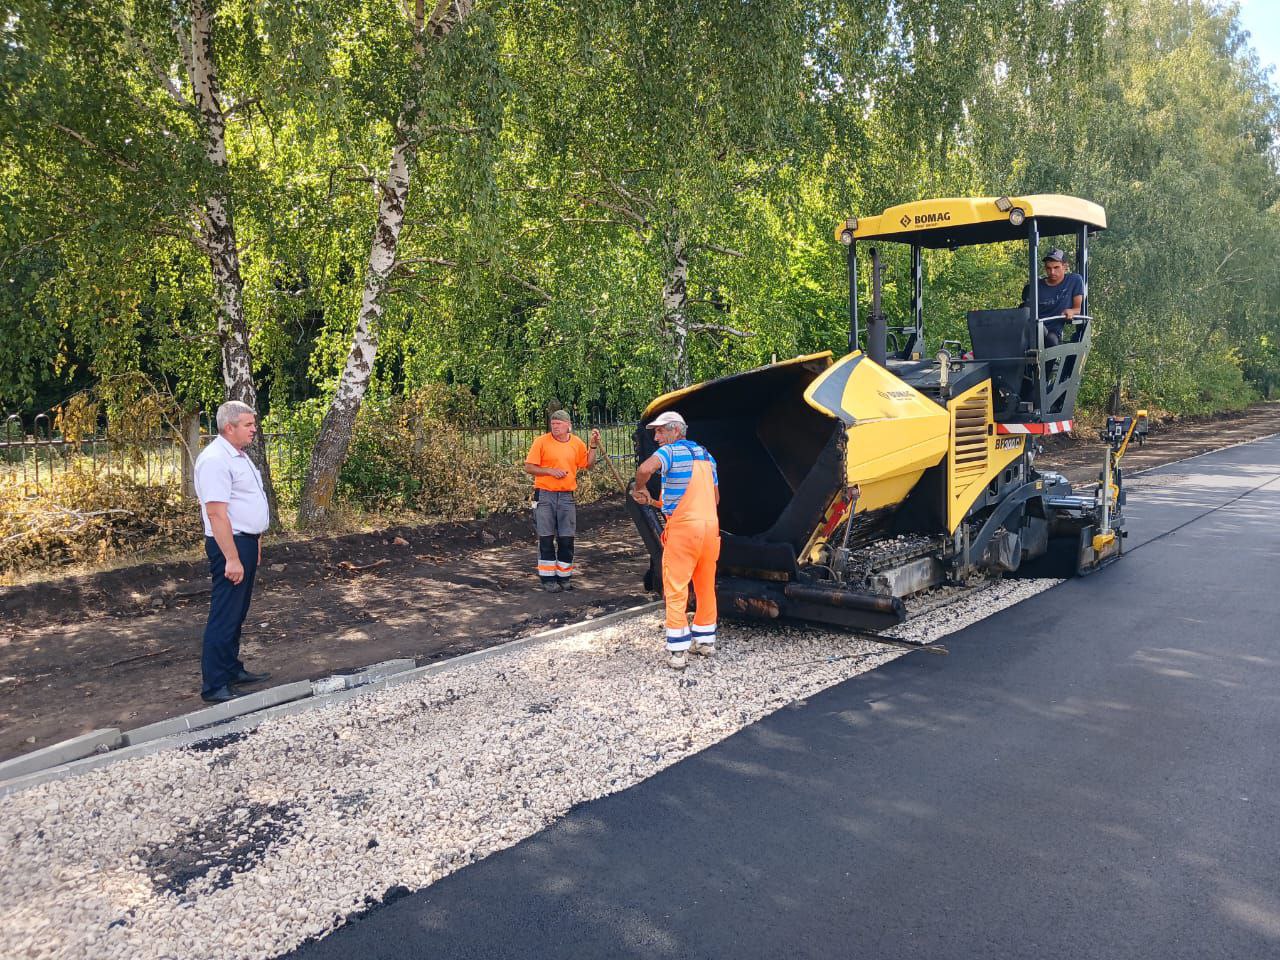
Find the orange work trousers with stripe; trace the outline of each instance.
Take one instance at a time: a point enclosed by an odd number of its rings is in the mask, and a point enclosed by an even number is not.
[[[715,589],[716,565],[720,551],[720,531],[710,467],[704,462],[695,462],[690,483],[675,511],[668,520],[662,537],[664,546],[662,570],[666,615],[666,648],[672,652],[687,650],[695,640],[700,644],[714,644],[716,636],[717,608]],[[691,582],[697,602],[691,630],[687,612],[688,594]]]

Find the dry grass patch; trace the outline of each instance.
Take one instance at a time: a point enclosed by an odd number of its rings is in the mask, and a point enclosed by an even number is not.
[[[134,555],[163,548],[188,547],[200,541],[202,532],[199,514],[174,485],[149,485],[123,473],[72,469],[56,476],[37,496],[28,495],[20,484],[0,479],[0,582],[10,582],[22,573],[74,564],[100,564],[120,556]]]

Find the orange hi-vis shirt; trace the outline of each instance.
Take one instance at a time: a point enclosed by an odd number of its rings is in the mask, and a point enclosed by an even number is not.
[[[564,441],[559,441],[549,432],[535,439],[526,458],[526,463],[539,467],[563,469],[567,475],[562,478],[542,475],[534,477],[534,488],[565,493],[576,490],[576,471],[588,467],[588,451],[585,443],[578,437],[572,434]]]

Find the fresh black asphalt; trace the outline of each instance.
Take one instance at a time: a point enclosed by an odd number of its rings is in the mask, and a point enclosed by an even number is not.
[[[296,953],[303,958],[877,958],[1265,958],[1280,954],[1280,440],[1272,438],[1157,470],[1134,484],[1128,557],[1095,575],[1066,583],[947,638],[948,657],[912,654],[792,706],[623,793],[584,805],[535,837],[389,905]]]

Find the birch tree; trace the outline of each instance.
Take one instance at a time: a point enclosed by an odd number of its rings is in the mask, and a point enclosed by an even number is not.
[[[156,258],[153,267],[161,272],[173,240],[187,244],[205,261],[211,286],[205,308],[212,317],[223,398],[259,405],[254,378],[228,149],[228,125],[262,99],[262,88],[277,79],[257,69],[273,61],[268,50],[254,62],[237,37],[239,96],[229,103],[223,90],[215,0],[140,0],[127,4],[89,3],[68,8],[41,2],[21,3],[9,19],[10,53],[27,59],[29,68],[9,90],[13,113],[13,159],[38,180],[42,204],[52,217],[44,243],[63,250],[62,272],[55,285],[65,293],[83,257],[82,285],[97,292]],[[273,508],[276,500],[261,438],[248,451],[260,468]],[[156,330],[158,336],[203,343],[205,330],[198,324],[194,331]],[[140,290],[124,290],[109,311],[138,310]],[[261,25],[250,12],[237,25]],[[203,314],[196,299],[187,293],[190,305]]]
[[[781,279],[780,212],[763,213],[768,205],[784,209],[788,201],[780,176],[803,145],[806,119],[804,57],[812,42],[812,20],[803,1],[771,0],[748,4],[721,2],[673,7],[649,2],[603,2],[579,7],[527,3],[514,6],[523,28],[522,48],[531,54],[516,61],[521,115],[535,159],[521,170],[529,217],[547,224],[547,235],[587,247],[603,244],[638,252],[645,258],[642,274],[651,285],[635,299],[546,304],[545,312],[570,325],[578,311],[609,312],[625,340],[615,360],[625,363],[639,353],[659,364],[657,387],[671,388],[687,384],[697,366],[695,357],[718,357],[759,337],[767,319],[742,306],[756,291],[727,296],[720,280],[731,276],[761,290]],[[554,281],[538,283],[558,298]]]
[[[257,392],[254,382],[248,327],[245,314],[240,257],[231,199],[227,184],[230,177],[226,138],[227,117],[221,95],[214,41],[212,0],[190,0],[190,7],[173,10],[173,30],[192,95],[189,103],[140,39],[133,38],[164,89],[180,108],[194,110],[199,119],[203,152],[211,174],[193,227],[193,242],[208,259],[213,285],[224,395],[227,400],[238,400],[258,410]],[[247,451],[260,471],[271,508],[273,523],[278,523],[278,509],[263,437],[260,433]]]
[[[406,11],[412,45],[405,95],[395,121],[390,159],[384,175],[372,181],[377,208],[365,269],[359,309],[347,356],[313,449],[301,495],[297,522],[307,528],[322,521],[331,507],[340,469],[348,451],[357,416],[373,376],[379,341],[379,326],[385,310],[389,283],[396,264],[416,155],[425,135],[441,131],[426,131],[422,123],[424,82],[429,60],[471,16],[473,0],[439,0],[428,10],[425,0],[411,0]]]
[[[1252,385],[1280,382],[1280,294],[1270,260],[1277,238],[1276,97],[1229,8],[1204,0],[866,0],[714,0],[677,6],[650,0],[499,0],[476,8],[385,0],[85,0],[10,0],[0,20],[0,401],[51,404],[97,379],[142,369],[191,404],[238,396],[312,426],[330,412],[309,499],[320,504],[359,404],[441,380],[478,392],[490,409],[534,415],[548,397],[629,414],[661,390],[786,355],[841,345],[847,323],[844,268],[831,220],[923,196],[1063,190],[1103,202],[1114,225],[1095,244],[1092,305],[1100,317],[1085,400],[1104,397],[1116,380],[1174,410],[1244,402]],[[963,335],[963,313],[977,296],[1016,296],[1025,266],[995,253],[979,262],[963,251],[929,257],[930,282],[945,334]],[[900,267],[889,261],[885,307],[898,309],[909,294]]]

